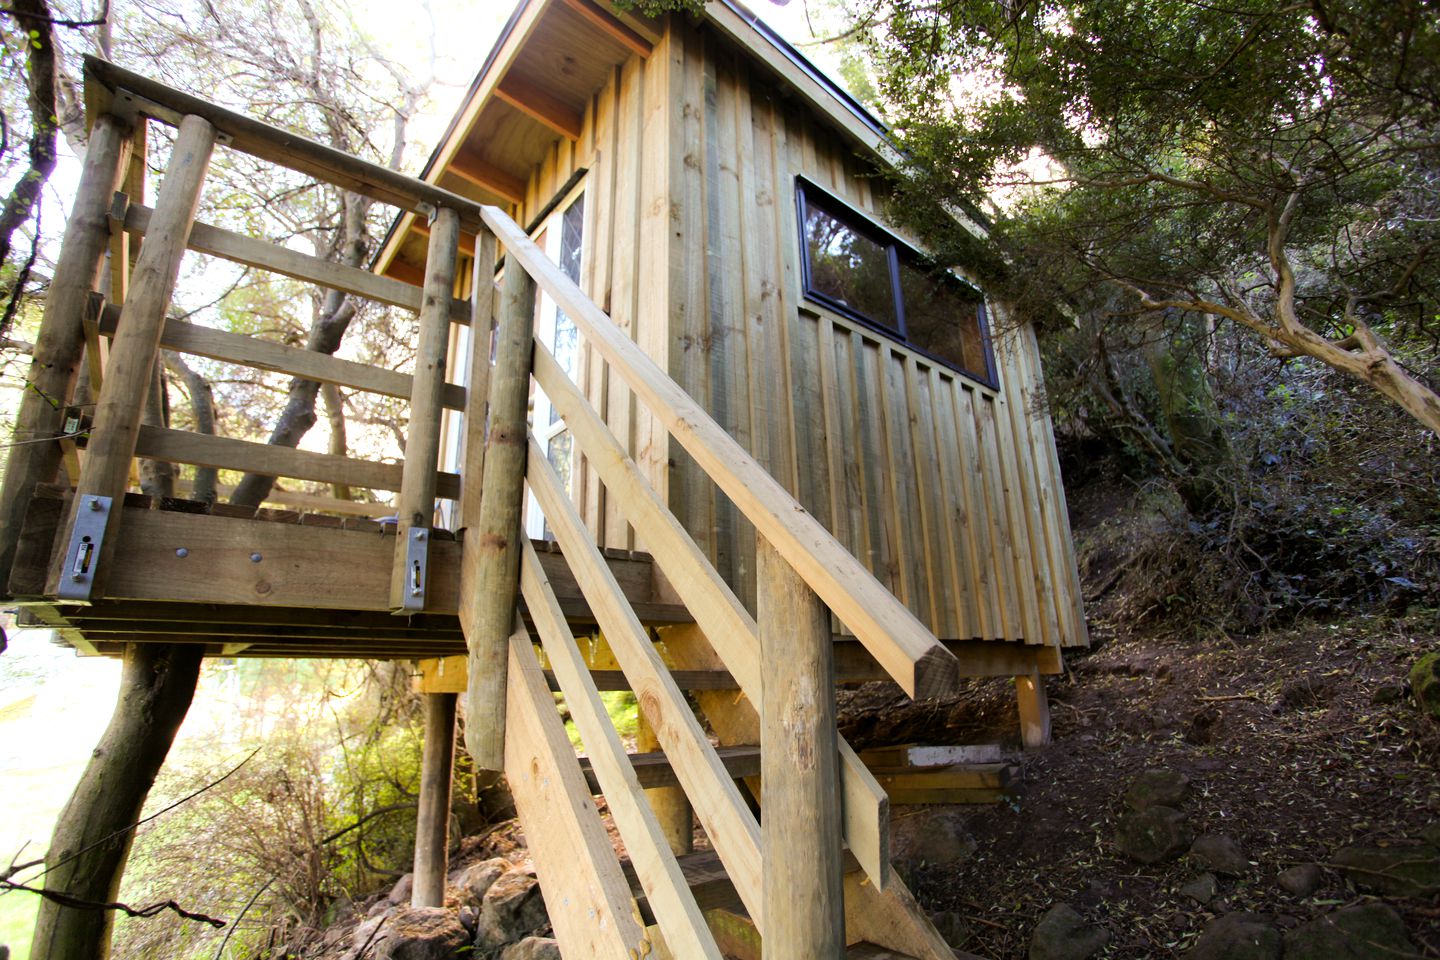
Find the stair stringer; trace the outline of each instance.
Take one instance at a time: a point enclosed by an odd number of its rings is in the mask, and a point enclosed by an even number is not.
[[[920,960],[954,960],[959,955],[946,943],[894,870],[890,867],[886,891],[880,891],[861,870],[847,874],[844,884],[846,943],[868,942]],[[734,691],[693,691],[693,696],[722,746],[760,743],[759,715],[747,697]],[[692,624],[658,629],[669,659],[675,669],[688,670],[715,669],[724,667],[700,629]],[[746,783],[758,797],[759,778],[747,778]]]
[[[509,638],[505,770],[556,938],[566,959],[629,960],[648,955],[654,948],[639,920],[639,912],[565,730],[527,631],[522,627]]]

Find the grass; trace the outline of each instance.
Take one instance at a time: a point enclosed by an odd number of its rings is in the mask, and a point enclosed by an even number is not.
[[[38,899],[34,895],[23,892],[11,891],[0,896],[0,944],[10,946],[10,960],[29,960],[30,942]]]

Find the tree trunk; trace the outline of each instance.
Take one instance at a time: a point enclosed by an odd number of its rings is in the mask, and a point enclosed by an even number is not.
[[[195,432],[208,435],[215,435],[215,411],[213,390],[208,380],[187,364],[182,355],[167,350],[163,355],[166,366],[181,379],[189,396]],[[213,504],[217,501],[218,469],[198,466],[194,468],[194,479],[190,495],[191,499]]]
[[[46,861],[45,890],[59,891],[88,902],[111,902],[117,898],[137,819],[193,697],[203,652],[201,645],[131,644],[126,649],[119,697],[112,719],[57,823]],[[109,954],[113,912],[65,907],[41,900],[31,950],[32,960],[104,960]]]
[[[348,442],[343,397],[338,386],[330,383],[321,384],[321,393],[325,408],[330,432],[329,443],[329,453],[339,456],[348,456]],[[349,484],[333,483],[332,488],[332,495],[339,500],[352,500],[353,494]]]

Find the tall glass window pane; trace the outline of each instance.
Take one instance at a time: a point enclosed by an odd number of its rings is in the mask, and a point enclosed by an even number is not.
[[[958,283],[942,274],[936,274],[902,261],[900,275],[907,341],[924,350],[966,371],[988,380],[989,376],[985,347],[980,325],[980,302]]]
[[[810,289],[888,329],[898,330],[891,280],[889,249],[812,204],[807,202],[805,230],[810,273]]]
[[[584,196],[582,193],[565,211],[562,218],[558,265],[566,277],[578,285],[580,281],[582,242],[582,230],[584,214]],[[557,307],[553,353],[567,374],[573,379],[578,368],[578,336],[575,324]]]

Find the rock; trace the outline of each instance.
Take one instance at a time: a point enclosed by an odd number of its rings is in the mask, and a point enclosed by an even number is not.
[[[1125,856],[1142,863],[1153,864],[1177,857],[1186,850],[1193,837],[1182,812],[1166,806],[1150,806],[1121,818],[1117,828],[1116,845]]]
[[[523,939],[507,947],[501,952],[499,960],[563,960],[556,940],[549,938],[531,936]]]
[[[1226,834],[1204,834],[1195,840],[1189,851],[1189,857],[1210,870],[1223,875],[1238,876],[1249,871],[1250,863],[1237,842]]]
[[[909,867],[924,865],[954,865],[968,860],[975,853],[976,845],[966,825],[966,817],[957,811],[935,808],[919,808],[923,811],[899,819],[892,829],[891,841],[894,859]]]
[[[1440,821],[1436,821],[1428,825],[1418,832],[1417,837],[1425,841],[1428,845],[1440,848]]]
[[[363,921],[355,927],[352,932],[350,941],[353,948],[357,950],[361,950],[374,939],[379,939],[380,933],[389,919],[388,915],[372,917]]]
[[[484,896],[477,925],[476,940],[483,946],[494,947],[520,939],[546,924],[548,919],[538,883],[534,875],[521,868],[511,868],[491,885]]]
[[[398,911],[386,926],[386,935],[374,953],[377,960],[454,960],[456,952],[469,945],[471,941],[469,933],[450,910],[439,907],[406,908]]]
[[[1277,876],[1277,884],[1288,893],[1297,897],[1309,897],[1321,888],[1324,881],[1323,869],[1316,863],[1304,863],[1286,869]]]
[[[1204,873],[1181,886],[1178,892],[1202,905],[1210,903],[1218,893],[1218,881],[1212,873]]]
[[[1396,681],[1379,684],[1372,693],[1370,700],[1371,705],[1388,705],[1397,703],[1404,699],[1407,689],[1404,683]]]
[[[1374,847],[1351,846],[1342,849],[1333,856],[1333,864],[1361,891],[1394,896],[1430,896],[1440,891],[1440,849],[1425,844],[1414,846]]]
[[[413,874],[404,874],[392,888],[386,898],[389,903],[399,905],[409,903],[413,890]]]
[[[1101,950],[1109,942],[1109,933],[1102,928],[1089,925],[1070,905],[1062,903],[1051,907],[1038,922],[1034,930],[1028,956],[1030,960],[1086,960]]]
[[[1125,802],[1132,810],[1139,811],[1156,806],[1177,807],[1189,796],[1190,780],[1184,774],[1167,769],[1159,768],[1145,771],[1132,782],[1125,795]]]
[[[367,918],[371,918],[391,915],[396,909],[398,905],[385,898],[383,898],[371,906],[366,913]]]
[[[1372,902],[1333,912],[1297,927],[1285,936],[1285,960],[1366,960],[1370,958],[1390,956],[1416,956],[1420,951],[1409,938],[1403,921],[1392,908],[1382,903]]]
[[[459,902],[471,904],[477,908],[481,905],[487,892],[496,880],[513,866],[504,858],[493,858],[468,866],[453,877],[451,884],[454,888],[456,898]]]
[[[479,914],[477,908],[467,905],[460,907],[457,913],[457,918],[460,922],[473,936],[477,928]]]
[[[1188,960],[1280,960],[1283,940],[1281,933],[1263,916],[1251,913],[1237,912],[1223,915],[1209,922],[1201,933],[1194,945],[1185,955]]]
[[[930,915],[930,921],[948,945],[958,948],[963,945],[970,937],[970,928],[962,915],[955,911],[940,911]]]
[[[1422,656],[1414,665],[1409,674],[1409,681],[1415,699],[1421,710],[1434,719],[1440,720],[1440,650]]]

